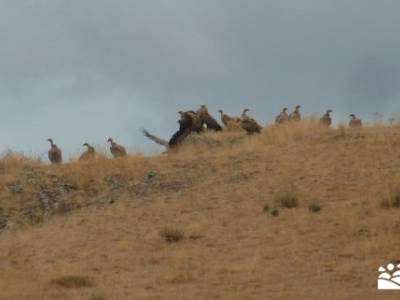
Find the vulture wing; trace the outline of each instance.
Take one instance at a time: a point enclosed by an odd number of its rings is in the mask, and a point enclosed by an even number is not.
[[[141,130],[145,137],[146,136],[148,138],[161,145],[164,146],[168,147],[168,142],[165,140],[157,137],[151,134],[146,130],[142,128]]]
[[[214,130],[217,131],[221,131],[222,129],[222,128],[218,123],[212,116],[207,113],[208,114],[203,114],[202,119],[204,124],[206,124],[208,129]]]

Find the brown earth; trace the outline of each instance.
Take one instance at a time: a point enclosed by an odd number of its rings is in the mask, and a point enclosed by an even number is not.
[[[235,132],[211,134],[191,139],[179,152],[157,157],[132,156],[114,160],[100,158],[92,162],[73,162],[54,167],[13,154],[6,155],[0,162],[0,252],[0,299],[235,299],[400,299],[400,292],[376,291],[379,266],[400,258],[400,211],[396,204],[397,188],[400,184],[400,127],[373,126],[357,130],[342,128],[329,130],[320,128],[311,122],[293,126],[267,127],[260,136],[247,137]],[[167,242],[161,233],[167,230],[184,234],[184,238],[176,242]],[[283,194],[298,202],[298,207],[286,208],[281,202]],[[320,212],[310,211],[310,203],[322,208]],[[271,214],[273,209],[278,209],[278,217]],[[382,201],[392,206],[383,208]]]

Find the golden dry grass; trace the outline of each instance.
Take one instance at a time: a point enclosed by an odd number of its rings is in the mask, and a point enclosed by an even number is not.
[[[376,291],[378,266],[399,258],[400,209],[394,206],[382,207],[382,203],[400,183],[400,126],[375,126],[352,130],[346,127],[335,129],[320,128],[312,119],[301,123],[288,126],[267,126],[261,135],[249,137],[240,132],[213,133],[190,138],[178,153],[152,157],[138,155],[112,160],[102,157],[92,162],[73,162],[59,166],[49,166],[38,161],[9,153],[0,160],[0,223],[5,229],[0,235],[0,299],[290,299],[396,299],[396,294]],[[73,275],[91,279],[96,284],[82,289],[61,287],[53,281]],[[289,209],[277,199],[287,191],[296,196],[299,205]],[[179,230],[185,236],[177,243],[169,243],[163,233],[166,228]],[[274,217],[270,214],[276,208],[280,214]],[[317,204],[323,209],[313,211]]]

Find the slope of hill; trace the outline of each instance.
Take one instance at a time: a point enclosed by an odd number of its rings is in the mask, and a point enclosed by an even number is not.
[[[50,166],[15,155],[7,155],[0,162],[0,253],[0,299],[292,299],[388,299],[397,295],[376,290],[378,267],[399,258],[400,207],[400,127],[374,126],[353,130],[347,128],[323,129],[310,122],[292,126],[267,127],[261,135],[252,137],[233,132],[218,133],[190,138],[179,152],[157,157],[131,156],[124,159],[111,160],[100,158],[92,162],[73,162],[60,166]]]

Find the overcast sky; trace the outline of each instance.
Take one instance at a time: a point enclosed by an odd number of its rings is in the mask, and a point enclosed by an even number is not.
[[[0,0],[0,91],[1,103],[0,150],[7,147],[28,153],[43,154],[48,150],[47,138],[51,136],[64,151],[66,156],[80,152],[83,141],[104,146],[109,135],[132,150],[148,150],[159,149],[141,135],[139,128],[144,127],[163,138],[169,138],[176,129],[177,111],[181,109],[193,109],[204,103],[217,118],[216,109],[223,108],[228,114],[235,115],[244,107],[250,107],[252,115],[262,123],[271,122],[282,107],[303,104],[302,114],[321,113],[327,108],[333,108],[333,118],[346,120],[347,113],[353,112],[368,120],[376,111],[389,117],[392,112],[399,112],[400,76],[400,0],[216,0],[67,0]]]

